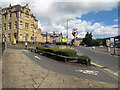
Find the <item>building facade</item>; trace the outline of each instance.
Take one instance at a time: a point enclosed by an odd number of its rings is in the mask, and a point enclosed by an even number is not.
[[[40,42],[41,35],[41,31],[38,27],[38,21],[34,15],[32,13],[31,15],[31,10],[29,8],[27,3],[25,6],[17,5],[13,6],[12,7],[10,3],[9,7],[5,8],[2,9],[2,26],[3,36],[2,34],[3,38],[3,42],[6,41],[8,45],[9,44],[15,44],[21,42],[31,42],[31,36],[34,37],[33,43],[34,42]]]
[[[54,33],[48,33],[46,32],[45,34],[41,34],[42,36],[42,41],[40,42],[44,43],[47,42],[52,43],[61,42],[62,40],[62,33],[58,33],[52,32]]]
[[[81,41],[82,43],[83,38],[76,38],[75,40],[75,44],[76,46],[80,46]]]

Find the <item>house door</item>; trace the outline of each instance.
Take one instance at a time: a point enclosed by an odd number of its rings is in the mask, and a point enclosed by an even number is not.
[[[13,44],[16,44],[16,39],[17,35],[15,34],[14,33],[13,40]]]

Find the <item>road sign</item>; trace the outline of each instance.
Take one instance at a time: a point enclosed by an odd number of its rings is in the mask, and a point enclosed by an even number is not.
[[[110,43],[112,48],[114,45],[114,38],[110,38]]]
[[[72,33],[72,34],[75,38],[78,34],[78,31],[77,30],[73,30]]]
[[[62,41],[65,42],[69,40],[67,38],[63,38]]]
[[[110,40],[108,38],[106,41],[106,46],[110,46]]]
[[[34,40],[34,37],[31,36],[31,40]]]

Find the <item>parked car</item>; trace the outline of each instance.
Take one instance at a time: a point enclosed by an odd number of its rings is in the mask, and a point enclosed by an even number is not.
[[[44,47],[50,48],[54,47],[50,45],[45,45]]]
[[[92,46],[92,49],[95,49],[95,46]]]
[[[103,45],[98,46],[101,47],[103,47]]]

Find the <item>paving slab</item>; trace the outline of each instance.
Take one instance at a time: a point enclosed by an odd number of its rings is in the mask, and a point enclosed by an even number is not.
[[[61,89],[58,90],[62,90],[62,88],[113,88],[118,88],[118,85],[111,83],[101,82],[97,81],[78,77],[62,74],[48,70],[40,66],[35,62],[26,56],[22,51],[29,52],[26,50],[22,50],[10,49],[6,49],[3,57],[2,64],[2,73],[3,71],[2,78],[3,81],[2,86],[4,88],[61,88]],[[75,89],[77,90],[79,89]]]

